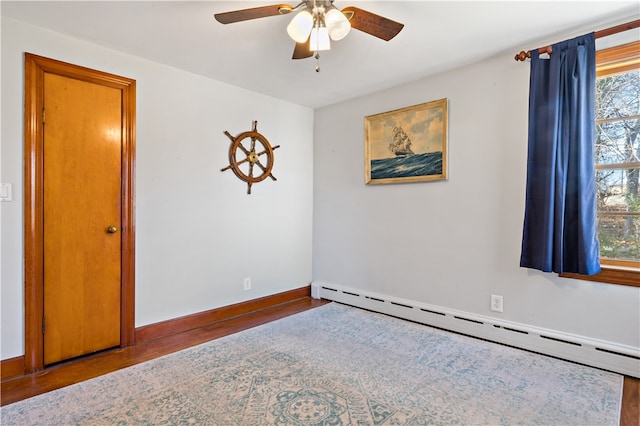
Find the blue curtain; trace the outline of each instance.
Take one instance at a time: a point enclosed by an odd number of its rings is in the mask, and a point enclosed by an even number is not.
[[[540,58],[536,49],[531,52],[526,203],[520,266],[555,273],[569,272],[592,275],[600,271],[596,215],[596,192],[594,162],[595,104],[595,37],[593,33],[552,45],[552,52],[549,59]]]

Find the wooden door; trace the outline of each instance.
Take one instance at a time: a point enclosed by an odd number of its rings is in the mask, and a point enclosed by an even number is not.
[[[134,344],[135,240],[134,216],[135,110],[135,80],[25,53],[25,373],[42,370],[46,365],[115,346],[125,347]]]
[[[121,92],[117,89],[45,72],[44,79],[44,343],[44,365],[120,345],[120,251],[121,123]]]

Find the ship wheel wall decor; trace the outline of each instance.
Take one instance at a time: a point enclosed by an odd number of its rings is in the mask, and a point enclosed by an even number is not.
[[[253,127],[251,131],[244,132],[234,137],[227,131],[223,132],[232,142],[229,149],[229,166],[220,170],[225,171],[231,169],[237,177],[248,184],[247,194],[251,194],[251,188],[253,183],[261,182],[268,177],[275,181],[276,177],[271,173],[274,162],[274,155],[273,151],[280,147],[277,145],[272,147],[267,139],[257,131],[257,121],[253,121]]]

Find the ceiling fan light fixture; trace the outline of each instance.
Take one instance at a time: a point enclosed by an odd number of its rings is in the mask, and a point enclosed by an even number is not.
[[[312,15],[306,10],[304,10],[295,15],[287,27],[287,32],[292,39],[298,43],[302,43],[306,42],[312,29],[314,20]]]
[[[315,51],[330,50],[330,42],[328,30],[325,26],[317,26],[312,28],[310,36],[310,46],[311,50]]]
[[[333,4],[335,0],[299,0],[298,5],[279,4],[249,8],[214,14],[214,19],[223,24],[227,24],[266,17],[287,14],[296,11],[287,27],[287,33],[296,42],[292,56],[294,60],[314,57],[319,61],[319,50],[330,50],[330,39],[337,41],[346,37],[352,27],[360,31],[386,41],[393,39],[402,29],[404,25],[400,23],[354,6],[349,6],[339,10]],[[320,71],[318,66],[315,71]]]
[[[337,41],[343,39],[349,32],[351,28],[349,21],[343,13],[336,8],[332,6],[329,11],[325,15],[325,24],[328,30],[329,35],[333,41]]]

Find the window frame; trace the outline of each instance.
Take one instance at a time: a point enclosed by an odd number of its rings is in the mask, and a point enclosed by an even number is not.
[[[640,70],[640,40],[629,43],[600,50],[596,52],[596,77],[601,77],[626,72],[637,69]],[[560,277],[607,283],[640,287],[640,262],[615,260],[600,257],[601,272],[593,275],[586,275],[570,273],[565,273],[559,274]]]

